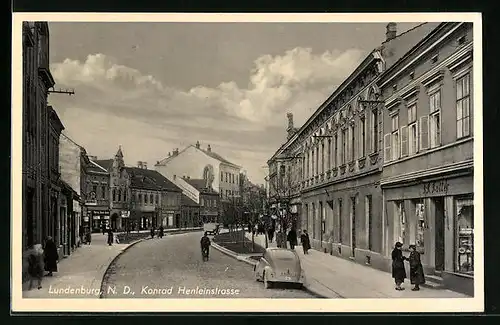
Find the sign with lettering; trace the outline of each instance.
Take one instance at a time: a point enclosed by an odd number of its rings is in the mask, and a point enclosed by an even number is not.
[[[109,216],[109,211],[107,210],[96,210],[92,211],[93,216]]]
[[[445,180],[440,180],[442,181],[428,182],[423,184],[422,193],[424,195],[443,194],[447,194],[449,187],[448,182]]]

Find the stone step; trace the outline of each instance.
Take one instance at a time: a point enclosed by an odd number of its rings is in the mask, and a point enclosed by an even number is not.
[[[426,283],[423,285],[422,286],[434,289],[444,289],[443,278],[437,275],[434,275],[430,274],[432,275],[426,275],[425,277],[426,279]]]

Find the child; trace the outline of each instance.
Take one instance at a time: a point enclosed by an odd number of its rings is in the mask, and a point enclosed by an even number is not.
[[[31,290],[33,286],[33,282],[36,278],[38,285],[38,289],[42,288],[41,284],[44,271],[43,258],[44,254],[43,249],[41,244],[37,244],[33,246],[33,247],[28,257],[28,273],[30,277],[29,290]]]

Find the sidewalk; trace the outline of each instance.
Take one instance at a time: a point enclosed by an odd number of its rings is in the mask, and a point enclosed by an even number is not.
[[[311,249],[308,255],[304,255],[300,245],[295,249],[300,258],[302,267],[305,271],[306,277],[306,286],[310,290],[324,297],[329,298],[340,296],[344,298],[472,298],[469,296],[449,290],[440,289],[422,288],[419,292],[410,291],[411,286],[407,280],[404,286],[407,290],[401,291],[394,290],[394,282],[390,273],[382,271],[369,267],[341,258],[333,256]],[[259,235],[254,237],[256,244],[265,247],[265,235]],[[252,240],[252,233],[245,233],[248,239]],[[274,240],[273,243],[269,243],[269,247],[276,247]]]
[[[104,235],[96,233],[92,235],[92,241],[91,245],[83,245],[77,249],[69,256],[60,260],[58,264],[58,272],[55,272],[53,277],[49,277],[45,276],[42,281],[42,289],[38,290],[35,281],[33,290],[28,290],[29,285],[29,281],[23,283],[23,298],[99,298],[99,293],[103,277],[109,265],[116,256],[132,244],[114,244],[110,247],[107,243],[107,235]],[[80,293],[55,293],[54,290],[61,290],[66,288],[82,290],[86,292]]]

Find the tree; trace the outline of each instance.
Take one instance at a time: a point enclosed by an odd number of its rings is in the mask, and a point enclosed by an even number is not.
[[[293,194],[293,183],[291,170],[286,171],[286,166],[282,165],[279,174],[271,179],[270,180],[271,198],[272,202],[276,204],[276,208],[272,209],[277,218],[277,221],[281,227],[282,231],[285,233],[292,227],[294,220],[291,209],[290,201]]]

